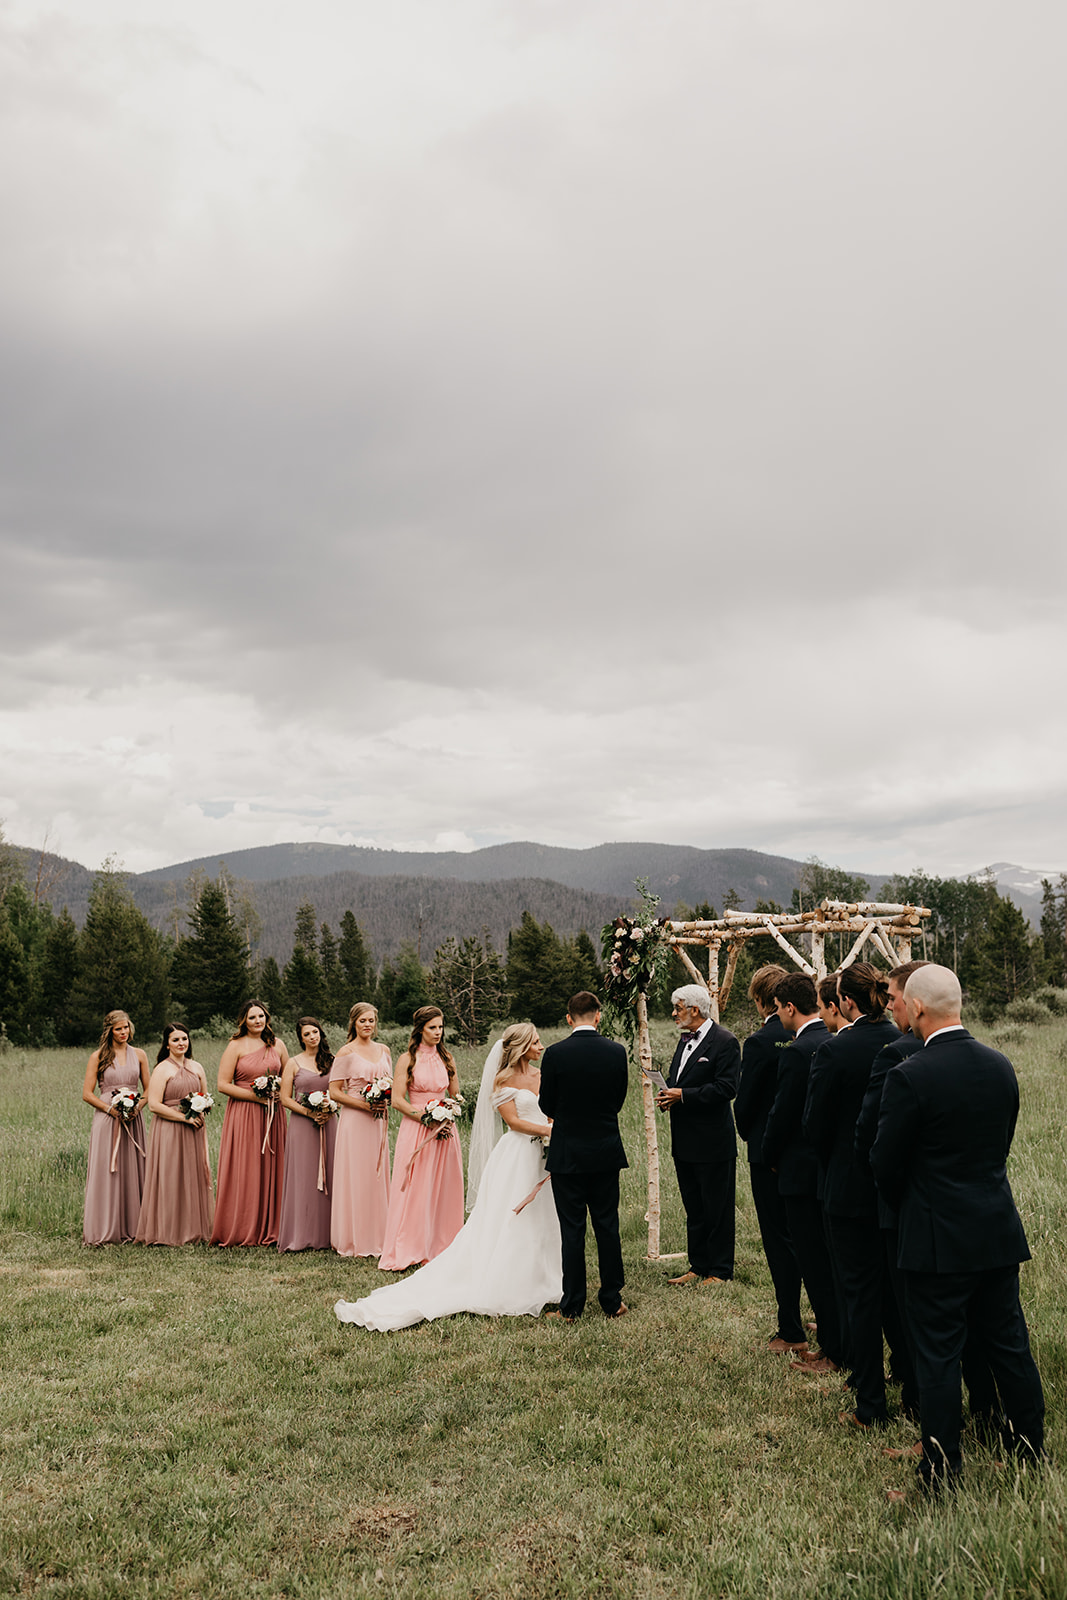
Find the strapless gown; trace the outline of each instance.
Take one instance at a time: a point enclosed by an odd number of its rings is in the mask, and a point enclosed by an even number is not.
[[[388,1144],[388,1116],[377,1117],[342,1106],[339,1119],[335,1157],[331,1237],[332,1248],[340,1255],[378,1257],[383,1248],[390,1193],[390,1162]],[[345,1093],[357,1098],[375,1076],[392,1076],[388,1048],[381,1046],[380,1066],[373,1068],[355,1054],[341,1054],[332,1065],[331,1080],[341,1083]]]
[[[397,1137],[384,1242],[379,1265],[383,1270],[397,1271],[434,1259],[450,1244],[463,1225],[464,1211],[463,1165],[459,1136],[454,1132],[446,1138],[431,1138],[423,1145],[428,1130],[412,1118],[404,1117]],[[421,1110],[431,1099],[447,1094],[449,1080],[446,1065],[433,1047],[419,1046],[411,1076],[408,1099],[412,1106]]]
[[[206,1128],[196,1128],[190,1123],[154,1117],[150,1136],[144,1194],[136,1237],[137,1243],[172,1246],[209,1242],[215,1204],[208,1155]],[[177,1108],[182,1097],[201,1090],[200,1076],[187,1066],[174,1072],[164,1089],[163,1099],[166,1106]]]
[[[278,1239],[279,1252],[330,1249],[331,1216],[334,1188],[336,1118],[332,1118],[321,1127],[306,1116],[290,1112],[288,1120]],[[329,1077],[300,1066],[294,1076],[292,1097],[299,1101],[299,1095],[328,1090]],[[325,1187],[319,1188],[320,1166]]]
[[[498,1141],[484,1169],[475,1205],[464,1227],[444,1252],[407,1278],[378,1289],[356,1303],[341,1300],[334,1306],[338,1319],[378,1331],[390,1331],[464,1311],[492,1316],[538,1315],[546,1305],[559,1303],[562,1292],[561,1246],[558,1219],[548,1182],[517,1216],[514,1209],[546,1176],[541,1141],[509,1129]],[[494,1094],[494,1105],[514,1096],[518,1113],[525,1121],[545,1121],[533,1091],[505,1089]]]
[[[286,1130],[284,1113],[280,1112],[276,1102],[268,1130],[268,1109],[265,1102],[227,1098],[218,1164],[216,1214],[210,1243],[223,1246],[276,1245],[278,1237]],[[269,1073],[281,1076],[281,1060],[276,1048],[265,1046],[238,1059],[233,1082],[249,1089],[256,1077]]]
[[[133,1241],[137,1230],[145,1177],[145,1127],[142,1113],[125,1127],[102,1111],[94,1109],[91,1128],[84,1213],[83,1238],[87,1245],[97,1245]],[[140,1088],[140,1067],[134,1051],[128,1044],[122,1057],[118,1055],[101,1076],[96,1090],[106,1103],[116,1091],[123,1088]],[[115,1172],[110,1171],[113,1153],[115,1158]]]

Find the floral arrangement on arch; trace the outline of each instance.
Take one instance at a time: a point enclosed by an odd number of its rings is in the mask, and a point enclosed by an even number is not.
[[[660,898],[650,892],[645,878],[635,882],[642,903],[635,917],[620,915],[602,929],[602,953],[606,963],[605,980],[605,1000],[613,1031],[623,1032],[632,1047],[636,1028],[635,1009],[638,996],[647,993],[654,979],[659,962],[666,948],[664,927],[668,919],[654,916]]]

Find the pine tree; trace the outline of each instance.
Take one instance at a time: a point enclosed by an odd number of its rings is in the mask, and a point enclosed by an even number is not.
[[[393,998],[393,1012],[395,1019],[407,1025],[411,1020],[414,1011],[430,1002],[426,971],[419,960],[415,946],[406,940],[400,947],[395,965],[395,988]]]
[[[493,1023],[507,1014],[506,974],[501,959],[493,948],[488,933],[483,929],[483,940],[470,935],[460,943],[452,936],[436,951],[430,974],[430,987],[436,1003],[441,1006],[446,1022],[458,1029],[464,1043],[478,1046],[486,1041]]]
[[[327,922],[322,922],[319,935],[319,956],[322,975],[322,1016],[324,1020],[339,1023],[347,1020],[348,1009],[344,1004],[344,993],[338,955],[338,941]]]
[[[178,945],[173,956],[171,978],[177,1004],[188,1025],[196,1030],[215,1016],[234,1017],[249,994],[250,977],[244,933],[232,911],[223,884],[208,879],[201,887],[189,916],[190,932]]]
[[[1067,986],[1067,873],[1061,873],[1058,882],[1058,891],[1048,879],[1042,879],[1042,911],[1040,927],[1045,959],[1046,978],[1050,983],[1060,987]]]
[[[387,959],[383,962],[377,979],[374,991],[374,1003],[381,1022],[394,1022],[398,1020],[396,1005],[396,970],[391,960]]]
[[[295,921],[293,950],[282,976],[285,1008],[289,1016],[294,1020],[304,1014],[318,1015],[322,1007],[323,995],[323,977],[317,949],[317,932],[314,906],[305,900],[298,909]]]
[[[347,909],[341,918],[338,952],[338,962],[347,998],[346,1016],[352,1005],[369,997],[374,988],[374,974],[372,960],[362,931],[352,911]]]
[[[98,1036],[104,1014],[117,1007],[129,1012],[141,1037],[160,1031],[166,1018],[168,983],[162,940],[133,902],[123,872],[110,857],[96,875],[89,897],[88,914],[78,942],[78,973],[71,999],[71,1025],[85,1043]]]
[[[278,1016],[284,1003],[284,993],[281,973],[276,960],[272,955],[258,960],[254,966],[251,987],[252,994],[268,1011],[274,1017]]]
[[[57,1040],[61,1043],[76,1042],[71,1017],[71,996],[76,982],[78,961],[78,932],[68,909],[65,905],[62,912],[53,922],[47,936],[41,978],[41,1002],[43,1015],[52,1022]]]
[[[28,1042],[27,1031],[31,1020],[27,1003],[30,987],[30,967],[21,943],[13,930],[5,908],[0,902],[0,1027],[8,1038],[17,1043]]]
[[[573,972],[573,956],[569,959],[564,945],[549,923],[539,924],[529,911],[524,911],[520,925],[509,934],[507,962],[507,987],[511,997],[511,1009],[515,1016],[528,1019],[538,1026],[552,1026],[564,1020],[568,998],[575,991],[568,986]]]
[[[985,883],[988,911],[985,926],[970,935],[961,951],[960,978],[969,999],[975,1001],[986,1018],[992,1020],[1013,1000],[1030,992],[1041,978],[1037,953],[1025,915],[1009,898],[1000,896],[992,883]]]

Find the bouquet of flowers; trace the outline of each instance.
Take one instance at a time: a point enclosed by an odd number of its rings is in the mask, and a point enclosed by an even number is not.
[[[281,1077],[275,1074],[263,1074],[256,1078],[251,1086],[256,1096],[265,1101],[277,1099],[281,1086]]]
[[[214,1103],[213,1097],[206,1093],[195,1092],[180,1098],[179,1107],[187,1121],[192,1120],[199,1115],[207,1115],[213,1107]]]
[[[660,960],[668,948],[664,926],[668,919],[653,915],[660,899],[649,891],[646,880],[640,879],[635,883],[643,903],[636,917],[619,916],[602,929],[602,951],[607,964],[605,985],[609,1026],[625,1034],[632,1048],[635,1029],[634,1008],[639,994],[647,994],[654,980]]]
[[[436,1137],[443,1138],[449,1137],[458,1119],[462,1113],[465,1102],[461,1094],[454,1096],[444,1096],[431,1099],[422,1110],[420,1117],[421,1123],[435,1133]]]
[[[120,1120],[124,1123],[132,1121],[137,1112],[138,1105],[140,1098],[140,1090],[132,1088],[123,1088],[114,1092],[111,1098],[110,1107],[116,1111]]]
[[[363,1097],[374,1111],[379,1114],[387,1111],[391,1104],[391,1093],[392,1083],[390,1077],[380,1076],[374,1078],[362,1091]]]
[[[330,1115],[337,1115],[340,1109],[338,1103],[334,1101],[327,1091],[318,1090],[309,1092],[302,1092],[297,1096],[298,1103],[313,1112],[324,1112]]]

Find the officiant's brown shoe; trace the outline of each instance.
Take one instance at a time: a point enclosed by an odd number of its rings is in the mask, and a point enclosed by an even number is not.
[[[699,1281],[699,1275],[691,1270],[689,1270],[679,1276],[668,1278],[668,1284],[674,1286],[679,1286],[693,1284]]]

